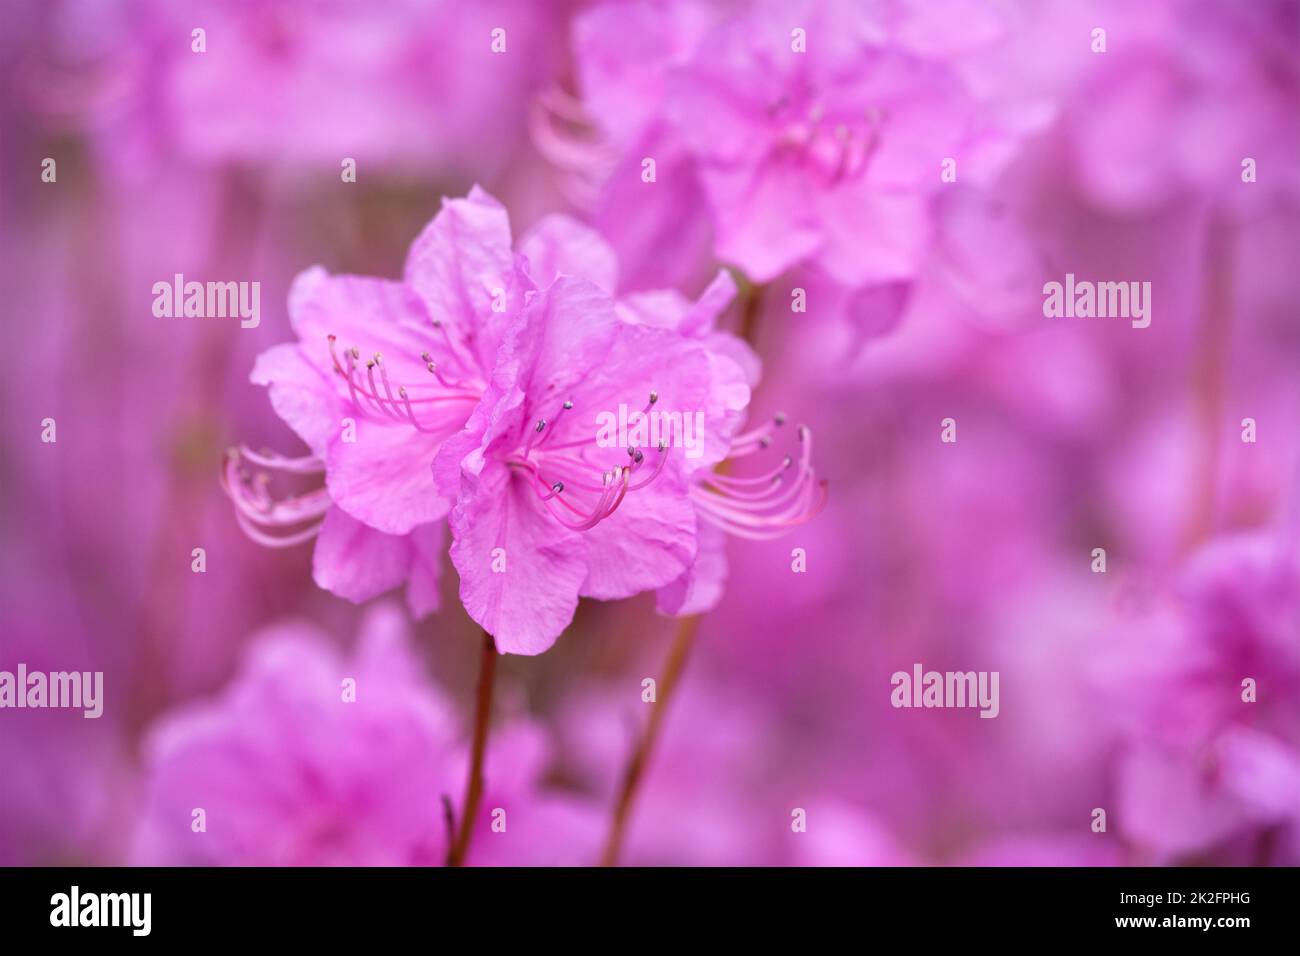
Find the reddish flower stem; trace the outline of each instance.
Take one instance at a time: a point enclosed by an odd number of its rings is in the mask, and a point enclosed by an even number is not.
[[[1190,550],[1203,542],[1214,529],[1216,498],[1220,477],[1222,418],[1225,405],[1227,357],[1230,353],[1234,282],[1235,227],[1221,214],[1214,214],[1207,230],[1205,279],[1203,309],[1191,371],[1192,402],[1198,428],[1199,460],[1193,472],[1192,504],[1185,534],[1186,547]]]
[[[473,834],[473,828],[484,787],[483,771],[491,710],[491,703],[497,655],[493,637],[484,630],[482,652],[476,698],[475,719],[471,761],[466,784],[459,827],[454,841],[448,850],[447,866],[460,866],[464,864]]]
[[[699,615],[683,618],[679,621],[657,689],[656,702],[650,712],[644,732],[641,736],[626,768],[616,802],[610,827],[600,862],[601,866],[613,866],[617,864],[637,789],[649,763],[673,690],[681,675],[694,643],[700,619]]]

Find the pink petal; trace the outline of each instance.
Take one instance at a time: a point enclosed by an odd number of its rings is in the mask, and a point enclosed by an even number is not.
[[[588,551],[588,574],[581,591],[583,596],[604,600],[620,599],[667,584],[686,572],[695,557],[696,516],[680,478],[669,474],[667,467],[655,482],[629,493],[615,513],[586,532]]]
[[[504,467],[488,465],[452,510],[449,519],[454,538],[450,553],[461,579],[460,596],[467,613],[494,637],[500,652],[534,655],[549,649],[572,619],[581,586],[587,574],[586,538],[560,526],[539,507],[534,491]],[[493,571],[494,549],[504,548],[505,571]]]
[[[684,573],[657,592],[657,608],[660,613],[673,616],[686,616],[704,613],[714,608],[722,596],[728,570],[726,554],[726,536],[719,528],[706,521],[698,521],[697,526],[697,552],[695,560]]]
[[[269,386],[269,395],[273,410],[296,432],[318,457],[323,457],[330,437],[336,433],[342,416],[342,402],[338,400],[333,385],[323,371],[309,362],[298,344],[281,344],[268,349],[257,357],[250,379],[255,384]]]
[[[318,586],[355,603],[364,602],[397,586],[405,580],[411,563],[410,546],[405,538],[377,531],[356,520],[336,506],[329,509],[322,524],[313,555],[313,578]]]
[[[438,520],[447,514],[448,501],[439,494],[435,486],[431,469],[441,443],[441,435],[429,435],[407,428],[366,420],[357,420],[354,442],[344,441],[345,435],[341,430],[330,441],[325,459],[327,486],[335,503],[354,517],[378,530],[397,535],[406,534],[419,525]]]
[[[493,311],[494,300],[503,293],[512,300],[520,294],[508,215],[504,206],[476,185],[466,198],[444,199],[440,210],[411,246],[405,268],[405,282],[422,297],[432,318],[456,326],[461,332],[474,331],[480,366],[490,369],[504,316],[514,313],[513,307],[502,313]]]
[[[443,557],[447,550],[445,526],[442,522],[434,522],[416,527],[410,534],[411,563],[408,586],[406,594],[408,607],[415,618],[419,619],[439,609],[441,603],[439,587]]]
[[[546,288],[561,274],[587,279],[611,295],[617,290],[618,264],[613,250],[598,232],[565,215],[550,215],[541,220],[520,240],[518,251],[528,260],[530,276],[539,287]]]

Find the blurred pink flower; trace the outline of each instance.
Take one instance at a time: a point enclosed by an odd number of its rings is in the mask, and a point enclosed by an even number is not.
[[[146,743],[147,794],[133,852],[134,863],[156,865],[436,865],[443,862],[448,842],[443,800],[459,801],[467,759],[458,723],[442,695],[421,676],[400,612],[383,605],[366,614],[353,655],[343,657],[316,629],[299,623],[271,628],[253,641],[240,673],[217,700],[188,705],[162,718]],[[538,731],[519,723],[496,735],[488,753],[486,810],[505,809],[506,831],[493,832],[488,812],[469,862],[534,863],[564,860],[581,845],[574,833],[583,817],[583,804],[537,791],[545,748]],[[206,830],[195,830],[196,811],[202,809]]]
[[[1050,106],[1012,58],[1025,44],[1011,44],[1017,13],[971,2],[950,3],[942,16],[920,3],[764,3],[737,9],[697,1],[662,5],[610,2],[587,11],[575,23],[573,39],[582,93],[580,104],[551,91],[541,99],[555,121],[533,123],[541,151],[585,186],[580,199],[630,264],[640,287],[640,263],[649,256],[678,279],[676,257],[699,246],[699,201],[706,203],[716,256],[739,266],[755,282],[767,282],[796,264],[810,264],[849,287],[912,277],[924,257],[931,232],[929,200],[941,187],[941,163],[960,156],[964,179],[987,177],[1008,159],[1018,140],[1050,118]],[[643,183],[644,161],[655,161],[655,179]],[[635,200],[638,217],[617,213]]]
[[[145,750],[148,793],[133,855],[140,864],[270,865],[426,865],[441,862],[447,846],[439,795],[459,793],[456,722],[444,701],[424,683],[406,645],[405,629],[394,612],[380,609],[366,617],[354,657],[344,658],[310,625],[284,625],[261,634],[250,646],[239,674],[217,700],[192,704],[165,716],[153,729]],[[193,816],[200,808],[206,818],[206,832],[194,832]],[[344,681],[355,681],[355,702],[344,701]]]
[[[434,167],[484,179],[504,167],[523,140],[528,92],[546,76],[554,63],[551,4],[487,0],[469,7],[446,0],[398,0],[380,5],[352,0],[227,0],[179,5],[163,0],[134,0],[109,6],[72,0],[55,11],[46,63],[33,56],[19,88],[52,114],[77,117],[97,135],[108,163],[121,174],[143,177],[179,157],[202,164],[239,163],[298,169],[315,167],[338,180],[343,158],[355,159],[360,177],[373,170],[412,173]],[[504,54],[493,50],[496,29],[503,30]],[[203,30],[201,51],[192,31]]]
[[[670,79],[670,107],[695,161],[710,204],[719,258],[739,265],[754,281],[767,282],[797,263],[810,260],[847,287],[906,277],[914,274],[929,239],[926,197],[940,186],[939,161],[953,154],[973,106],[959,79],[941,62],[923,60],[889,43],[881,21],[866,7],[844,3],[815,6],[761,5],[749,16],[729,20],[701,40],[694,60]],[[806,52],[795,51],[794,29],[806,32]]]
[[[1272,534],[1255,533],[1218,538],[1198,552],[1178,576],[1174,593],[1164,595],[1150,614],[1135,620],[1098,664],[1097,691],[1112,702],[1110,721],[1121,728],[1125,745],[1118,764],[1119,824],[1138,845],[1164,857],[1204,850],[1242,833],[1260,836],[1271,828],[1294,831],[1300,824],[1300,734],[1295,703],[1300,696],[1300,571],[1293,542],[1281,542]],[[1255,700],[1247,700],[1247,680],[1253,682]]]
[[[1241,210],[1262,210],[1274,201],[1300,202],[1300,119],[1300,72],[1297,67],[1300,8],[1293,0],[1263,0],[1243,5],[1207,0],[1170,0],[1148,4],[1113,3],[1095,17],[1109,26],[1109,49],[1095,58],[1073,88],[1066,119],[1073,170],[1086,194],[1104,208],[1126,213],[1151,211],[1179,199],[1210,198]],[[1255,182],[1243,182],[1244,162],[1254,160]]]

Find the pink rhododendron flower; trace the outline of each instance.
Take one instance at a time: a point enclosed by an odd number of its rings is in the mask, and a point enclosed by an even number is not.
[[[697,564],[697,513],[741,536],[765,536],[815,514],[824,492],[811,473],[811,437],[801,429],[802,449],[793,481],[784,481],[793,458],[766,475],[738,479],[710,471],[725,458],[749,455],[769,445],[775,424],[737,435],[758,363],[742,343],[713,326],[735,292],[729,276],[719,275],[695,304],[672,292],[642,293],[616,303],[617,265],[613,252],[594,232],[560,216],[543,220],[512,253],[509,224],[503,207],[477,188],[465,200],[450,200],[412,247],[402,281],[328,275],[316,268],[298,277],[289,301],[298,344],[276,346],[259,358],[252,380],[269,385],[274,408],[308,444],[312,455],[292,459],[245,449],[229,456],[224,477],[242,527],[262,544],[293,545],[317,536],[313,575],[320,586],[359,602],[409,580],[408,601],[417,614],[435,607],[439,524],[451,505],[452,554],[467,612],[495,636],[502,651],[535,653],[548,648],[571,618],[579,596],[610,600],[674,584],[669,609],[679,613],[715,601],[720,587],[720,536],[708,531],[709,557]],[[288,476],[323,475],[325,486],[275,501],[247,464]],[[630,411],[645,423],[662,415],[663,438],[616,432],[607,421],[626,420]]]
[[[1120,806],[1126,832],[1141,846],[1163,858],[1209,848],[1237,834],[1258,834],[1271,827],[1294,830],[1300,826],[1300,744],[1291,703],[1300,692],[1300,577],[1293,542],[1280,541],[1273,535],[1253,534],[1217,539],[1196,554],[1178,578],[1176,590],[1158,601],[1155,612],[1133,621],[1123,640],[1145,651],[1140,658],[1115,646],[1102,660],[1096,682],[1117,705],[1125,746],[1119,765]]]
[[[931,232],[929,200],[942,186],[940,164],[960,156],[964,179],[985,179],[1009,158],[1017,142],[1051,116],[1050,100],[1024,79],[1032,72],[1019,62],[1009,70],[1017,12],[962,1],[937,14],[925,3],[763,3],[737,11],[699,1],[659,5],[612,2],[587,11],[574,25],[574,43],[582,92],[580,104],[552,90],[541,99],[548,122],[533,123],[539,148],[584,187],[584,203],[624,256],[636,264],[648,255],[675,277],[680,271],[661,251],[691,249],[700,197],[707,204],[715,253],[762,283],[794,266],[808,263],[849,287],[911,277],[923,259]],[[634,189],[637,218],[620,214],[633,198]],[[653,180],[643,180],[648,159],[655,163]]]
[[[147,794],[132,856],[141,864],[270,865],[439,865],[449,848],[442,801],[459,802],[468,757],[451,706],[424,678],[408,646],[406,628],[398,611],[381,605],[365,617],[354,655],[340,655],[320,633],[305,624],[274,627],[254,640],[239,674],[218,699],[195,703],[162,718],[146,744]],[[480,835],[469,862],[514,863],[571,862],[584,845],[574,830],[594,828],[585,803],[537,790],[537,777],[544,767],[546,745],[535,728],[518,723],[497,734],[488,752],[486,808],[506,811],[507,829]],[[202,809],[205,829],[197,828],[195,809]]]
[[[1297,32],[1300,28],[1300,10],[1286,0],[1241,4],[1186,0],[1148,4],[1111,4],[1106,17],[1112,33],[1124,39],[1103,57],[1096,57],[1075,87],[1067,112],[1071,166],[1086,195],[1105,208],[1122,212],[1147,212],[1189,196],[1212,198],[1238,210],[1258,212],[1272,202],[1300,202],[1300,179],[1295,166],[1300,154],[1300,74],[1297,70]],[[1248,159],[1251,178],[1249,188],[1243,188]]]
[[[753,16],[730,20],[701,40],[695,59],[672,79],[671,103],[699,170],[710,203],[720,258],[739,264],[755,281],[769,281],[797,262],[812,261],[843,284],[853,286],[912,275],[921,259],[929,232],[925,198],[940,186],[936,161],[953,154],[973,105],[957,76],[939,62],[923,60],[887,43],[880,23],[865,6],[830,3],[791,11],[786,4],[761,7]],[[806,31],[806,52],[795,52],[791,27]]]
[[[735,292],[724,273],[693,303],[671,292],[644,293],[616,301],[610,294],[618,282],[616,258],[600,237],[568,219],[545,220],[521,242],[532,278],[550,285],[530,299],[514,340],[504,345],[492,384],[463,434],[443,447],[436,467],[444,496],[457,498],[449,519],[454,539],[450,555],[461,576],[461,596],[469,614],[496,637],[499,650],[535,654],[549,647],[571,618],[579,596],[619,599],[648,589],[668,588],[661,604],[673,614],[704,608],[717,598],[724,569],[718,530],[701,531],[697,517],[744,536],[761,536],[807,518],[819,508],[823,490],[812,477],[810,437],[806,437],[795,480],[780,483],[791,459],[770,474],[744,480],[715,474],[710,469],[725,457],[750,454],[769,443],[771,427],[737,435],[749,391],[746,366],[756,375],[756,362],[742,342],[714,330],[713,322]],[[698,445],[685,450],[635,437],[628,447],[600,441],[601,418],[639,409],[639,416],[674,415]],[[698,562],[700,540],[708,550]]]
[[[485,178],[504,166],[522,141],[529,90],[549,72],[554,44],[546,5],[489,0],[468,6],[447,0],[395,0],[382,4],[342,0],[208,0],[179,4],[163,0],[135,0],[109,5],[73,0],[52,17],[47,64],[33,64],[20,89],[53,115],[80,116],[98,137],[106,160],[119,172],[137,177],[180,158],[206,164],[236,163],[327,170],[337,179],[343,158],[352,158],[360,171],[413,172],[436,166]],[[493,29],[505,30],[510,56],[494,55],[490,42]]]

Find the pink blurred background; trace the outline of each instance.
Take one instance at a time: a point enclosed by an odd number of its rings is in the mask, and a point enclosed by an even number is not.
[[[781,410],[812,428],[831,501],[817,519],[772,542],[729,541],[726,595],[707,617],[634,815],[624,860],[644,864],[955,865],[1300,864],[1300,136],[1300,13],[1295,2],[1001,3],[881,4],[882,17],[902,16],[983,95],[1016,100],[995,162],[926,200],[927,244],[909,277],[851,290],[811,265],[786,268],[768,282],[753,341],[765,367],[752,419]],[[654,92],[637,70],[667,47],[698,41],[693,21],[751,15],[732,4],[218,2],[5,3],[0,24],[0,244],[7,373],[0,380],[0,668],[104,671],[104,717],[49,710],[0,711],[0,863],[437,863],[442,794],[460,794],[479,631],[460,609],[447,563],[440,612],[415,623],[394,595],[357,608],[312,584],[310,546],[267,551],[241,535],[217,478],[227,446],[301,447],[248,377],[256,354],[291,337],[284,302],[293,277],[307,267],[395,277],[412,239],[447,197],[481,184],[507,206],[517,235],[548,212],[568,212],[606,231],[632,287],[677,286],[693,297],[718,264],[698,185],[667,175],[662,208],[637,208],[603,177],[637,152]],[[659,672],[675,626],[646,596],[615,603],[584,602],[560,642],[543,656],[502,658],[485,808],[508,808],[510,840],[494,840],[485,817],[471,863],[594,863],[608,823],[614,787],[646,711],[640,681]],[[261,324],[154,317],[151,286],[175,275],[261,282]],[[1000,672],[1000,714],[892,708],[890,676],[919,662],[936,670]],[[1152,283],[1153,323],[1043,317],[1042,283],[1077,276]],[[342,721],[317,691],[358,672],[376,689],[359,718]],[[557,136],[545,107],[578,96],[603,140]],[[223,822],[200,847],[188,826],[196,805]],[[205,26],[209,52],[192,54],[190,28]],[[508,54],[489,54],[494,27],[506,29]],[[341,157],[357,159],[357,182],[340,181]],[[807,313],[789,311],[795,288],[808,291]],[[1089,49],[1095,26],[1107,29],[1106,53]],[[192,548],[206,549],[206,572],[191,572]],[[57,421],[57,443],[41,442],[43,419]],[[41,181],[43,158],[57,159],[57,181]],[[958,441],[940,441],[943,419],[957,421]],[[792,573],[791,549],[806,551],[807,572]]]

